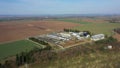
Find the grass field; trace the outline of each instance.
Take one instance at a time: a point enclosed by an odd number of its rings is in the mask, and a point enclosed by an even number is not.
[[[119,27],[120,29],[120,23],[109,23],[103,22],[99,23],[87,22],[80,21],[79,19],[58,19],[56,20],[63,21],[67,22],[78,23],[82,25],[74,28],[75,29],[77,29],[83,31],[89,31],[93,33],[94,34],[102,33],[110,36],[111,34],[112,36],[112,31],[114,28],[118,28]]]
[[[29,67],[32,68],[119,68],[120,67],[120,63],[119,65],[120,61],[119,57],[120,59],[120,53],[119,55],[120,52],[117,53],[111,52],[112,53],[108,52],[110,53],[92,53],[87,55],[74,57],[70,59],[58,60],[56,61],[43,64],[35,64]]]
[[[120,50],[119,43],[115,44],[117,43],[113,43],[113,47],[115,48],[108,50],[110,49],[105,49],[103,48],[107,45],[103,44],[99,43],[101,44],[91,44],[79,45],[65,50],[68,52],[61,52],[61,54],[62,55],[57,55],[58,57],[58,58],[57,58],[54,60],[49,60],[48,62],[44,62],[42,61],[41,63],[37,63],[29,65],[29,68],[119,68],[120,66]],[[61,56],[63,57],[59,58],[60,56],[63,55]],[[23,66],[22,68],[24,68]]]
[[[39,45],[30,41],[26,40],[19,40],[21,41],[17,41],[8,43],[0,44],[0,60],[10,56],[16,55],[16,54],[21,52],[24,51],[29,51],[34,48],[38,46],[39,46]]]
[[[94,23],[88,24],[87,24],[79,26],[80,27],[76,27],[74,28],[82,31],[87,30],[95,34],[102,33],[110,36],[111,34],[112,36],[112,31],[114,28],[118,28],[119,27],[120,29],[120,24],[118,23],[95,23],[93,24]]]
[[[63,19],[57,19],[55,20],[61,21],[74,23],[85,24],[91,24],[88,22],[84,22],[79,19],[70,19],[72,18],[68,19],[70,18],[67,18]]]

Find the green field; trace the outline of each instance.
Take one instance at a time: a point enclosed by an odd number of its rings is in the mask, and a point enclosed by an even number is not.
[[[93,33],[93,34],[97,34],[102,33],[110,36],[111,34],[112,36],[112,30],[115,28],[120,28],[120,24],[118,23],[95,23],[93,24],[92,22],[91,24],[87,24],[79,26],[80,27],[76,27],[74,28],[82,31],[87,30]]]
[[[0,44],[0,60],[6,58],[10,56],[16,55],[16,54],[21,52],[24,51],[29,51],[34,48],[38,46],[39,46],[39,45],[30,41],[26,40],[19,40],[21,41],[17,41],[8,43]]]
[[[120,28],[120,23],[107,23],[103,22],[99,23],[87,22],[80,21],[79,19],[70,19],[66,18],[68,19],[57,19],[58,21],[62,21],[67,22],[78,23],[82,25],[74,28],[75,29],[77,29],[83,31],[89,31],[93,33],[94,34],[102,33],[110,36],[111,34],[112,36],[112,30],[115,28]]]
[[[63,19],[55,19],[59,21],[69,22],[82,24],[91,24],[88,22],[84,22],[79,19],[70,19],[72,18],[68,19],[70,18],[67,18]]]

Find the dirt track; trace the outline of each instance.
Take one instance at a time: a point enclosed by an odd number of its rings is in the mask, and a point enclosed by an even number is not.
[[[71,28],[77,26],[79,26],[79,24],[71,23],[63,22],[59,21],[61,22],[57,21],[13,21],[9,22],[0,22],[0,42],[6,42],[11,41],[18,40],[26,38],[30,36],[35,36],[36,35],[43,34],[55,31],[60,31],[64,29],[65,28]]]

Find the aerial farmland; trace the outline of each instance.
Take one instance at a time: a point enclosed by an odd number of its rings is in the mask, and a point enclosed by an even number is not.
[[[120,0],[0,0],[0,68],[120,68]]]
[[[16,55],[22,55],[23,52],[28,53],[35,50],[36,51],[38,50],[43,51],[47,49],[49,50],[49,49],[53,51],[58,53],[64,51],[66,51],[74,47],[81,46],[84,48],[84,45],[91,45],[91,44],[95,45],[101,42],[103,43],[104,41],[109,42],[109,37],[114,41],[113,37],[119,41],[119,35],[116,31],[115,33],[113,29],[120,28],[120,23],[110,23],[105,17],[104,19],[98,18],[86,18],[88,17],[82,18],[71,18],[67,17],[69,18],[64,17],[66,18],[59,18],[55,19],[53,18],[49,18],[41,20],[21,20],[5,21],[1,21],[0,24],[0,33],[1,31],[0,40],[0,59],[1,63],[3,63],[8,59],[15,59],[16,57]],[[117,44],[119,43],[113,43],[109,45],[105,45],[105,44],[109,44],[108,43],[104,43],[104,45],[106,46],[102,46],[103,48],[108,49],[117,48],[112,45]],[[38,65],[34,66],[34,64],[33,63],[33,68],[40,65]],[[98,48],[100,47],[95,47]]]

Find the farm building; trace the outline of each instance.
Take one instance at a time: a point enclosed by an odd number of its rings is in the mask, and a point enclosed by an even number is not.
[[[71,35],[68,33],[61,33],[63,32],[59,33],[51,34],[46,35],[46,37],[60,41],[60,40],[65,41],[69,41],[71,39]]]
[[[70,32],[71,35],[75,37],[79,40],[83,40],[85,38],[90,38],[90,35],[86,32],[81,32],[77,33],[73,32]]]
[[[58,36],[52,35],[46,35],[47,37],[52,38],[58,40],[60,40]]]
[[[101,40],[105,38],[105,35],[103,34],[99,34],[91,36],[91,40],[96,41]]]
[[[72,36],[70,34],[66,33],[60,33],[58,34],[65,38],[70,38]]]

